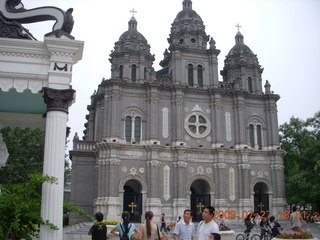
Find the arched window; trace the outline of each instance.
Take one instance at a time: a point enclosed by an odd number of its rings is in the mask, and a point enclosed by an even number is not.
[[[202,65],[198,65],[197,69],[198,83],[199,87],[203,87],[203,67]]]
[[[133,143],[139,143],[141,139],[141,117],[137,115],[137,112],[133,111],[130,114],[130,116],[126,116],[125,121],[125,136],[126,142]]]
[[[132,130],[132,118],[131,116],[127,116],[125,120],[125,138],[127,142],[131,142]]]
[[[119,70],[119,79],[123,80],[123,65],[120,65]]]
[[[135,129],[134,134],[135,140],[136,142],[140,142],[141,136],[141,118],[139,117],[135,117]]]
[[[262,149],[262,130],[261,125],[257,125],[257,140],[258,148],[261,149]]]
[[[147,80],[147,68],[144,68],[144,80]]]
[[[192,86],[194,85],[193,70],[193,66],[192,64],[188,64],[188,83],[191,87]]]
[[[248,88],[250,93],[253,93],[253,85],[252,78],[250,77],[248,77]]]
[[[263,145],[262,138],[262,127],[261,123],[257,120],[253,120],[249,125],[249,138],[250,146],[254,149],[262,149],[262,143]]]
[[[131,78],[134,83],[136,80],[136,68],[137,68],[135,64],[133,64],[131,68]]]
[[[255,145],[254,140],[254,128],[253,124],[250,124],[249,127],[249,131],[250,145],[253,149]]]

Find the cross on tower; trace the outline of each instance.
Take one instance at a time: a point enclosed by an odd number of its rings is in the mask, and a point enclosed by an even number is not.
[[[238,33],[240,30],[241,26],[239,24],[239,23],[236,25],[234,26],[238,28]]]
[[[129,11],[131,12],[133,17],[134,17],[134,14],[138,12],[133,8],[133,9]]]

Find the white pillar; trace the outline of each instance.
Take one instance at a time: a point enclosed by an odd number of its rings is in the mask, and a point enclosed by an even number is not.
[[[46,122],[46,128],[45,147],[44,158],[43,175],[53,176],[58,179],[58,184],[44,183],[42,187],[42,194],[41,215],[44,221],[48,221],[58,227],[60,229],[56,231],[51,230],[48,226],[41,225],[40,239],[53,240],[58,240],[63,238],[63,227],[62,223],[63,219],[63,199],[64,177],[65,147],[66,135],[67,113],[59,111],[51,111],[47,113]]]
[[[59,228],[56,230],[52,230],[49,226],[41,225],[40,232],[40,240],[63,240],[63,200],[64,178],[65,151],[66,143],[66,131],[68,116],[68,107],[73,98],[74,90],[71,89],[63,90],[44,88],[44,100],[47,105],[46,128],[45,142],[44,159],[43,174],[57,178],[58,184],[43,183],[42,188],[41,217],[45,222],[47,221]]]

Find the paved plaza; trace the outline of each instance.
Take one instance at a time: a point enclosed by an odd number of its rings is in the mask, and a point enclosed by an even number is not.
[[[91,222],[86,222],[88,223],[83,223],[72,226],[69,226],[64,229],[64,240],[90,240],[92,236],[88,236],[87,233],[92,224]],[[320,224],[316,225],[315,223],[308,223],[304,228],[304,230],[312,233],[314,237],[320,239]],[[231,229],[235,231],[234,240],[238,233],[243,232],[244,228],[244,224],[242,223],[229,223],[228,225]],[[284,227],[284,231],[282,232],[288,232],[290,231],[289,222],[287,221],[279,221],[280,224]],[[136,224],[137,227],[140,224]],[[173,239],[172,237],[169,239]]]

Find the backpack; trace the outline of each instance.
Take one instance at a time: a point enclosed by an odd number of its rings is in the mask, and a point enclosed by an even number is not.
[[[127,233],[120,222],[120,227],[122,231],[122,234],[120,236],[120,240],[129,240],[130,239],[128,235],[129,229],[131,228],[131,224],[130,223],[128,227],[128,231]]]

